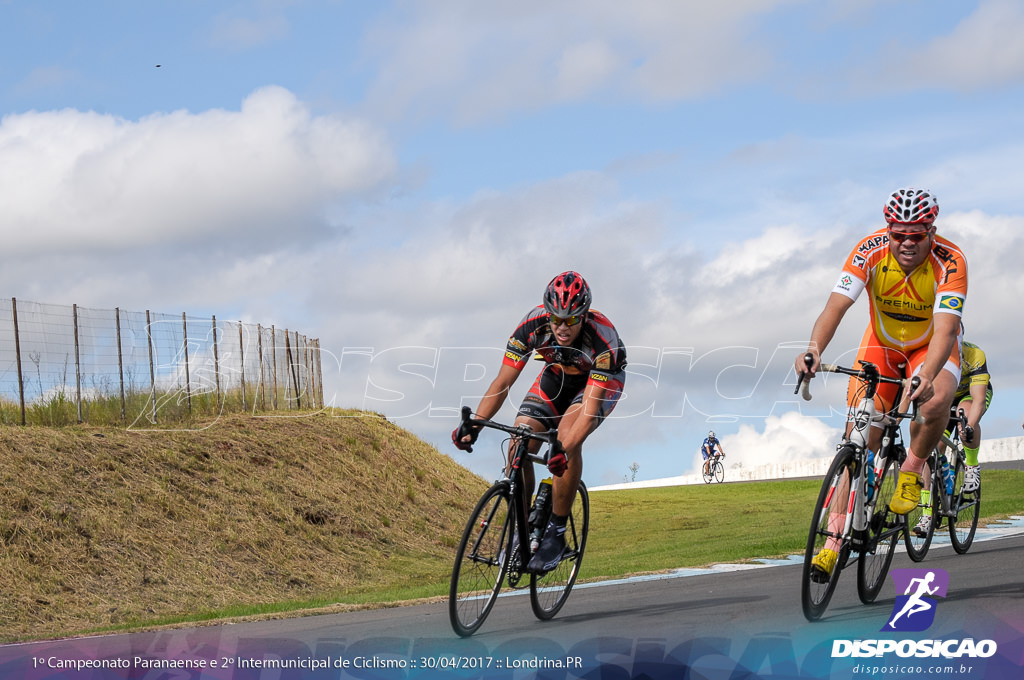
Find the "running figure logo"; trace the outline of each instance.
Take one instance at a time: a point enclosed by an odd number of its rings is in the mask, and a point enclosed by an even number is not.
[[[881,630],[911,632],[923,631],[930,627],[934,621],[937,602],[932,596],[945,597],[948,589],[949,575],[944,569],[897,569],[891,571],[896,587],[897,595],[895,604],[889,620]]]

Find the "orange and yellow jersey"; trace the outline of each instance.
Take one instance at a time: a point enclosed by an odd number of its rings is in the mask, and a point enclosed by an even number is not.
[[[882,343],[899,351],[910,351],[926,346],[934,333],[933,315],[939,313],[961,315],[967,292],[967,262],[960,248],[945,238],[935,235],[929,257],[908,276],[890,252],[887,229],[883,228],[862,240],[852,251],[845,264],[833,291],[856,300],[866,287],[870,292],[871,329]]]

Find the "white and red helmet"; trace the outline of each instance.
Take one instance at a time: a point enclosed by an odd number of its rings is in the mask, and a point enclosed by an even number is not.
[[[574,271],[567,271],[558,275],[548,284],[543,299],[543,306],[549,314],[560,317],[569,317],[583,315],[589,310],[592,300],[591,292],[589,286],[580,274]]]
[[[930,191],[911,188],[901,188],[892,194],[882,210],[887,222],[891,224],[928,224],[933,223],[939,212],[939,207],[936,197]]]

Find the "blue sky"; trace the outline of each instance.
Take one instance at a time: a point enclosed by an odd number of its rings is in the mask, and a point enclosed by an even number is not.
[[[473,404],[497,369],[505,339],[554,273],[580,270],[631,350],[627,398],[587,445],[585,478],[593,484],[620,481],[636,461],[640,480],[690,472],[699,440],[713,427],[741,465],[826,455],[841,425],[843,383],[834,379],[810,405],[793,404],[790,367],[856,238],[878,227],[886,195],[899,186],[929,187],[941,200],[940,231],[964,247],[972,268],[965,318],[969,337],[989,352],[997,395],[985,422],[985,437],[1019,435],[1024,371],[1019,353],[1022,240],[1024,229],[1022,100],[1024,7],[1010,0],[915,2],[748,0],[732,2],[255,2],[0,2],[0,286],[8,296],[48,303],[203,314],[299,329],[322,342],[326,390],[338,405],[381,411],[478,472],[491,477],[499,464],[496,442],[471,455],[454,452],[446,441],[460,403]],[[830,351],[838,359],[855,347],[868,317],[863,299],[851,311]],[[521,377],[516,396],[525,392],[533,373]]]

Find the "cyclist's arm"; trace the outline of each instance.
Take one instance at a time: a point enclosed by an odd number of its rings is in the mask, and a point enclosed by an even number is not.
[[[969,427],[976,429],[980,421],[986,410],[986,403],[988,382],[971,384],[970,389],[970,393],[972,401],[966,413]]]
[[[847,310],[854,304],[855,300],[844,294],[833,292],[829,297],[823,310],[813,326],[809,344],[806,353],[811,353],[815,359],[810,370],[812,374],[817,371],[820,361],[820,353],[826,348],[833,338]],[[798,374],[806,372],[807,368],[803,358],[805,353],[800,353],[795,362],[796,369]]]
[[[476,409],[476,416],[481,419],[491,419],[500,409],[508,395],[510,389],[521,373],[522,369],[510,364],[503,363],[496,378],[492,382]]]
[[[920,399],[919,403],[923,403],[929,400],[934,394],[933,382],[948,361],[959,334],[960,324],[960,316],[952,313],[935,313],[933,317],[934,332],[928,346],[925,360],[917,374],[921,378],[921,382],[917,390],[910,396],[914,399]]]

